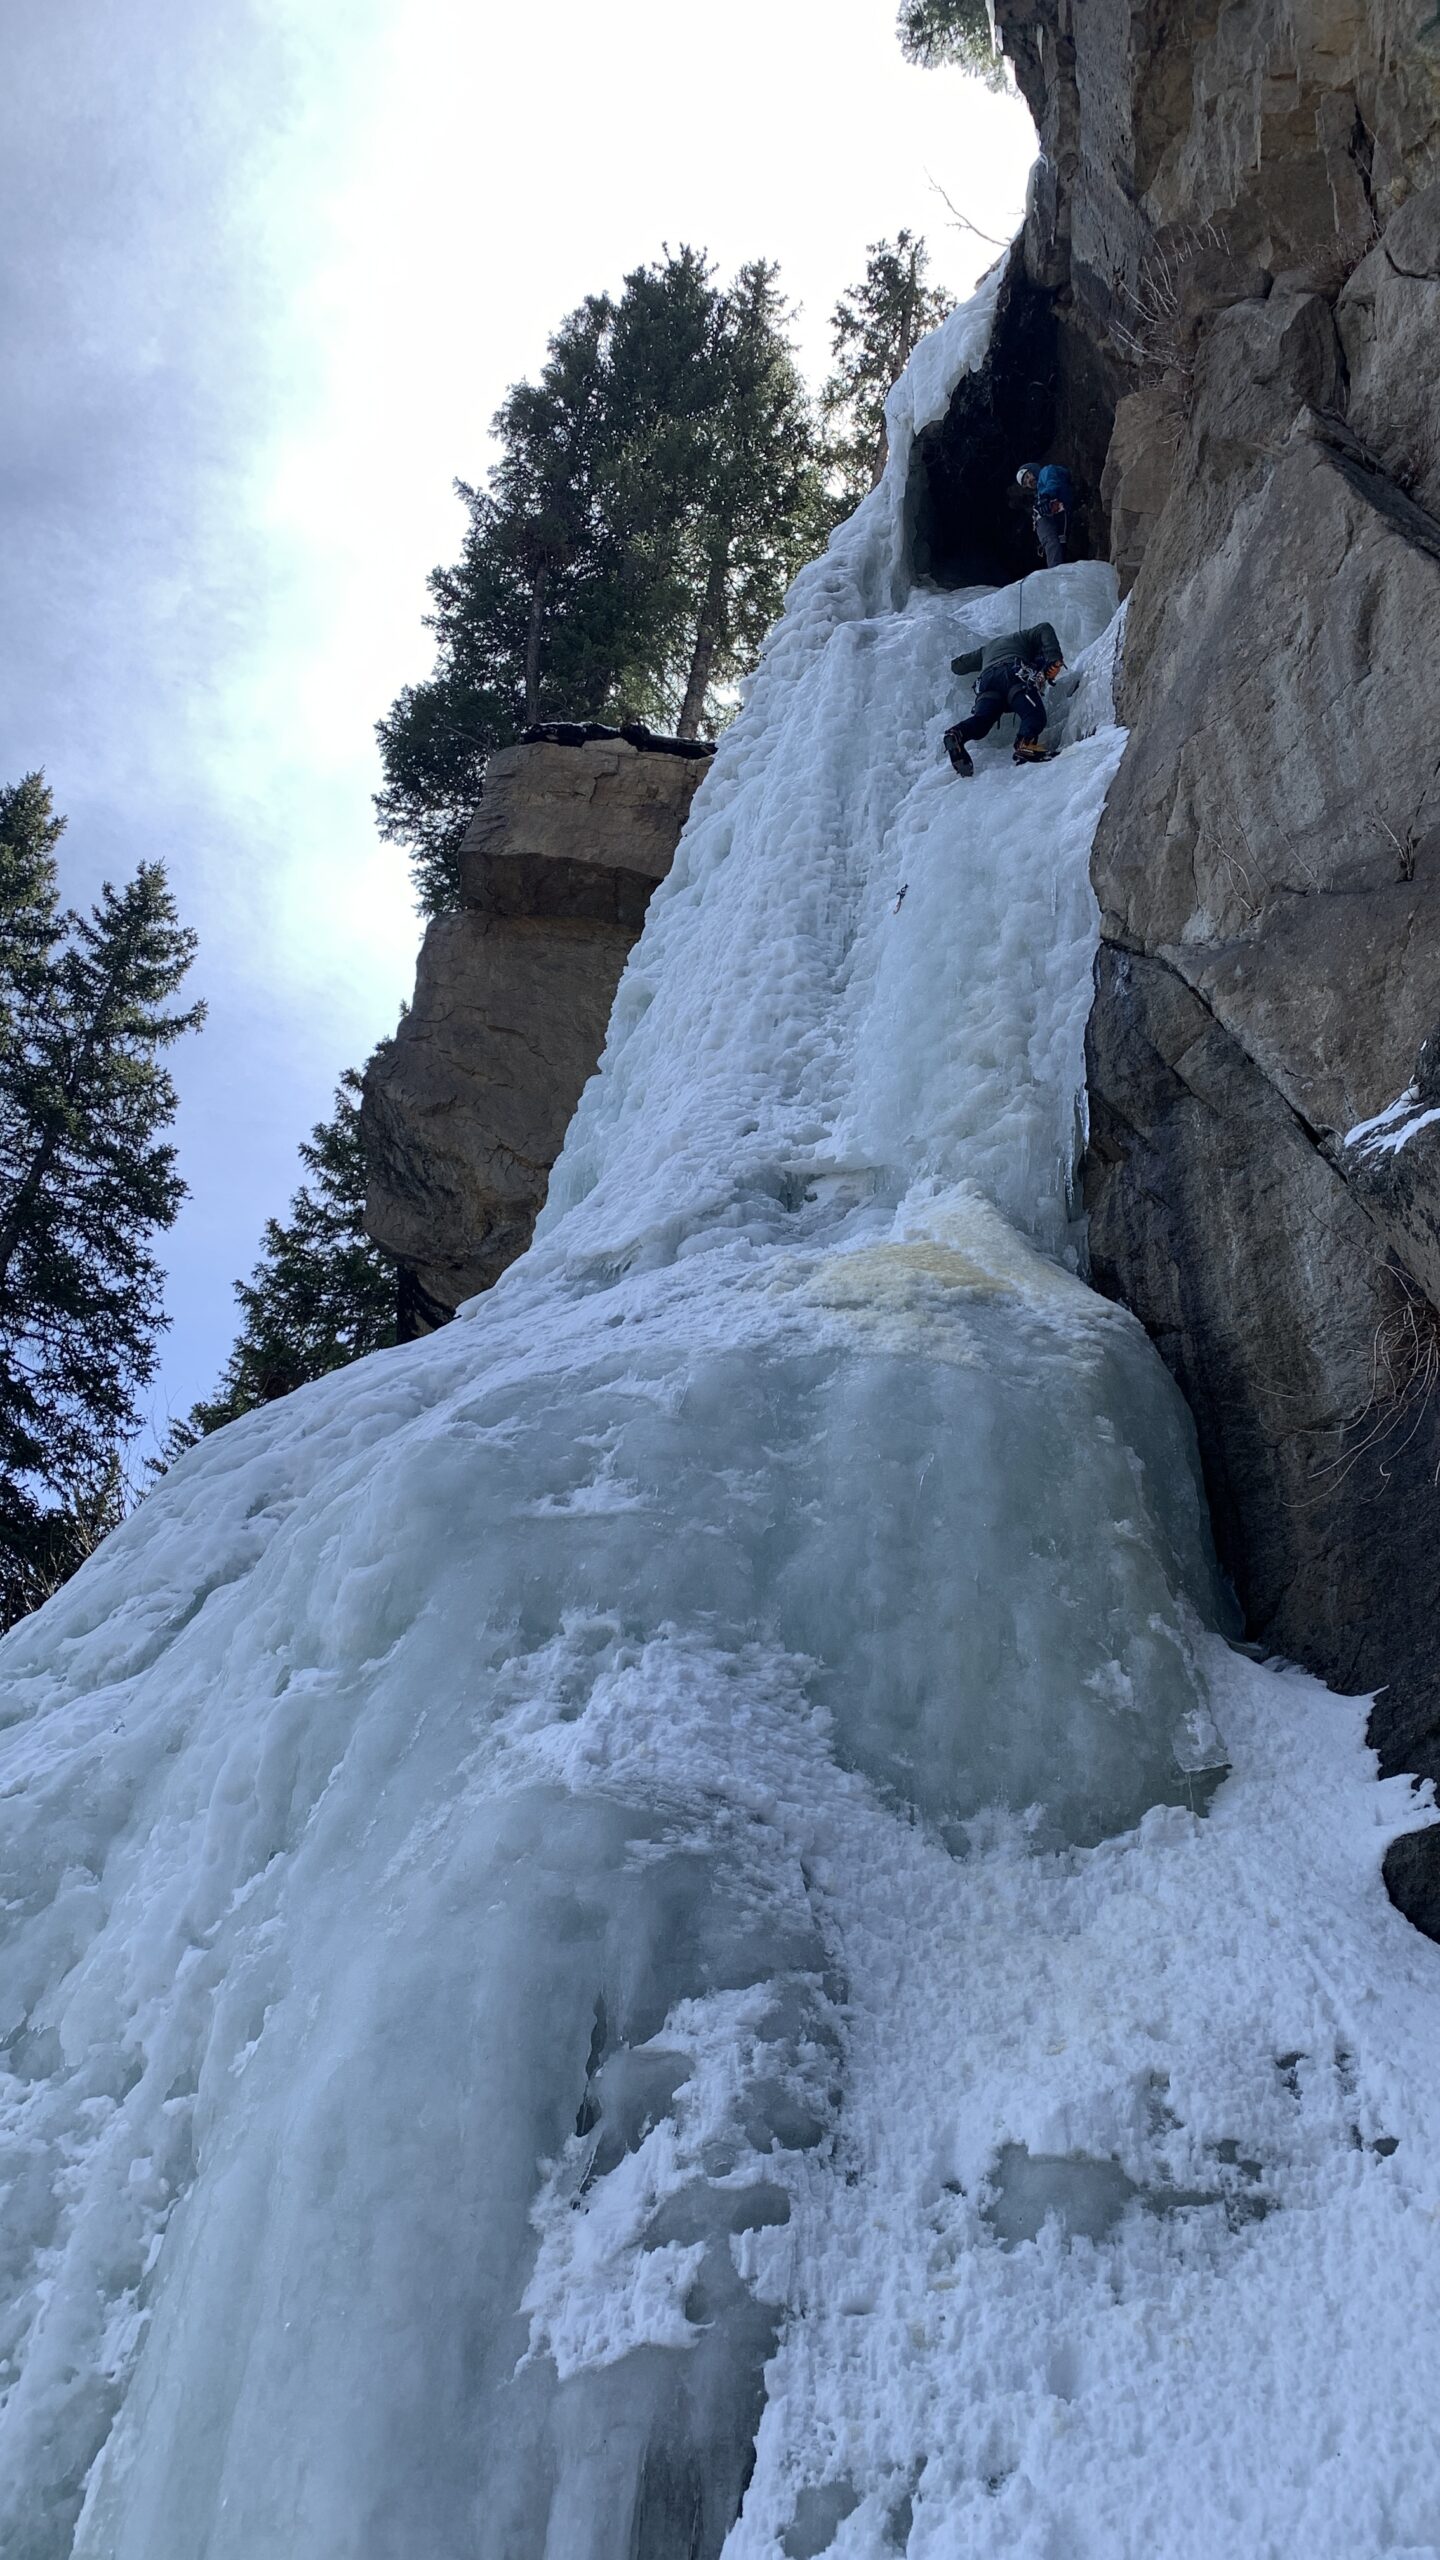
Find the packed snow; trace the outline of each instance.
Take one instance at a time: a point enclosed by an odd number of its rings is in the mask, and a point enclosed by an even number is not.
[[[1087,854],[1121,744],[1108,689],[1119,625],[1109,571],[1083,564],[960,598],[910,586],[903,529],[910,442],[985,349],[995,281],[920,350],[893,402],[887,477],[798,585],[646,923],[531,1254],[444,1333],[331,1378],[207,1441],[0,1656],[6,1935],[0,1965],[0,2550],[26,2560],[932,2560],[1337,2560],[1440,2553],[1440,1956],[1385,1901],[1380,1854],[1417,1811],[1404,1781],[1376,1784],[1362,1706],[1231,1648],[1183,1406],[1136,1324],[1085,1287],[1074,1193],[1095,918]],[[1045,614],[1066,646],[1055,764],[1017,772],[993,737],[960,785],[941,754],[960,648]]]
[[[1344,1144],[1358,1147],[1362,1153],[1377,1157],[1401,1152],[1419,1132],[1440,1120],[1440,1107],[1423,1104],[1417,1084],[1412,1084],[1379,1113],[1357,1124],[1346,1133]]]

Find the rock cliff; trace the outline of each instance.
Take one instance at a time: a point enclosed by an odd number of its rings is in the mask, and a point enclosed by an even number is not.
[[[461,848],[462,908],[431,923],[421,950],[413,1005],[367,1069],[362,1119],[368,1171],[366,1224],[372,1239],[399,1263],[409,1325],[418,1330],[445,1320],[464,1299],[491,1284],[526,1247],[574,1106],[598,1060],[618,979],[654,887],[668,869],[705,761],[602,737],[565,745],[542,739],[497,753],[487,765],[484,797]]]
[[[1385,1767],[1440,1777],[1440,758],[1432,659],[1440,626],[1440,12],[1374,0],[1150,0],[1000,0],[998,22],[1041,133],[1044,154],[984,391],[1004,450],[1038,447],[1037,378],[1049,441],[1090,476],[1090,539],[1112,553],[1131,592],[1120,705],[1132,733],[1094,853],[1104,930],[1089,1043],[1091,1142],[1086,1173],[1094,1278],[1139,1313],[1192,1401],[1221,1547],[1255,1637],[1347,1689],[1379,1690],[1371,1731]],[[963,528],[985,494],[958,463],[959,418],[933,438],[915,503],[921,535],[956,577],[977,572]],[[1440,1833],[1397,1843],[1386,1872],[1402,1908],[1440,1935]]]

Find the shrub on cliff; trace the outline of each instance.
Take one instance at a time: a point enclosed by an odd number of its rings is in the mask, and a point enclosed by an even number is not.
[[[376,803],[382,835],[409,847],[421,907],[432,913],[458,902],[457,845],[479,796],[487,755],[537,718],[641,719],[694,736],[719,718],[725,691],[752,659],[795,571],[830,525],[819,435],[791,351],[775,267],[757,260],[721,289],[703,255],[685,248],[627,276],[620,297],[592,296],[556,331],[540,381],[515,386],[494,421],[502,451],[483,488],[457,483],[470,518],[459,561],[430,578],[438,661],[430,679],[405,689],[378,728],[386,781]]]
[[[40,773],[0,792],[0,1625],[13,1624],[69,1575],[125,1508],[124,1446],[140,1428],[137,1394],[154,1376],[164,1280],[151,1239],[172,1224],[186,1192],[167,1133],[177,1098],[161,1054],[203,1018],[203,1007],[171,1008],[195,950],[195,935],[179,923],[161,865],[146,862],[122,889],[106,883],[89,915],[60,908],[56,849],[64,828]]]

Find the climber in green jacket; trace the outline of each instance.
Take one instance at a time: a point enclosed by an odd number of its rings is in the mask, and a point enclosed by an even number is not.
[[[1046,724],[1044,687],[1055,683],[1064,669],[1063,654],[1053,625],[1044,622],[996,640],[951,661],[955,674],[977,673],[973,713],[947,730],[943,742],[956,773],[968,779],[975,769],[968,751],[969,741],[985,737],[1007,711],[1015,713],[1019,728],[1012,761],[1021,765],[1049,760],[1040,738]]]

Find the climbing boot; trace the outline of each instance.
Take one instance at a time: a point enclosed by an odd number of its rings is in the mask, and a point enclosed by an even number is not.
[[[1053,760],[1053,751],[1046,748],[1037,740],[1028,741],[1021,739],[1016,742],[1013,753],[1013,762],[1017,765],[1039,764]]]
[[[954,771],[963,778],[973,778],[974,766],[966,742],[960,738],[957,731],[953,729],[946,733],[944,742]]]

